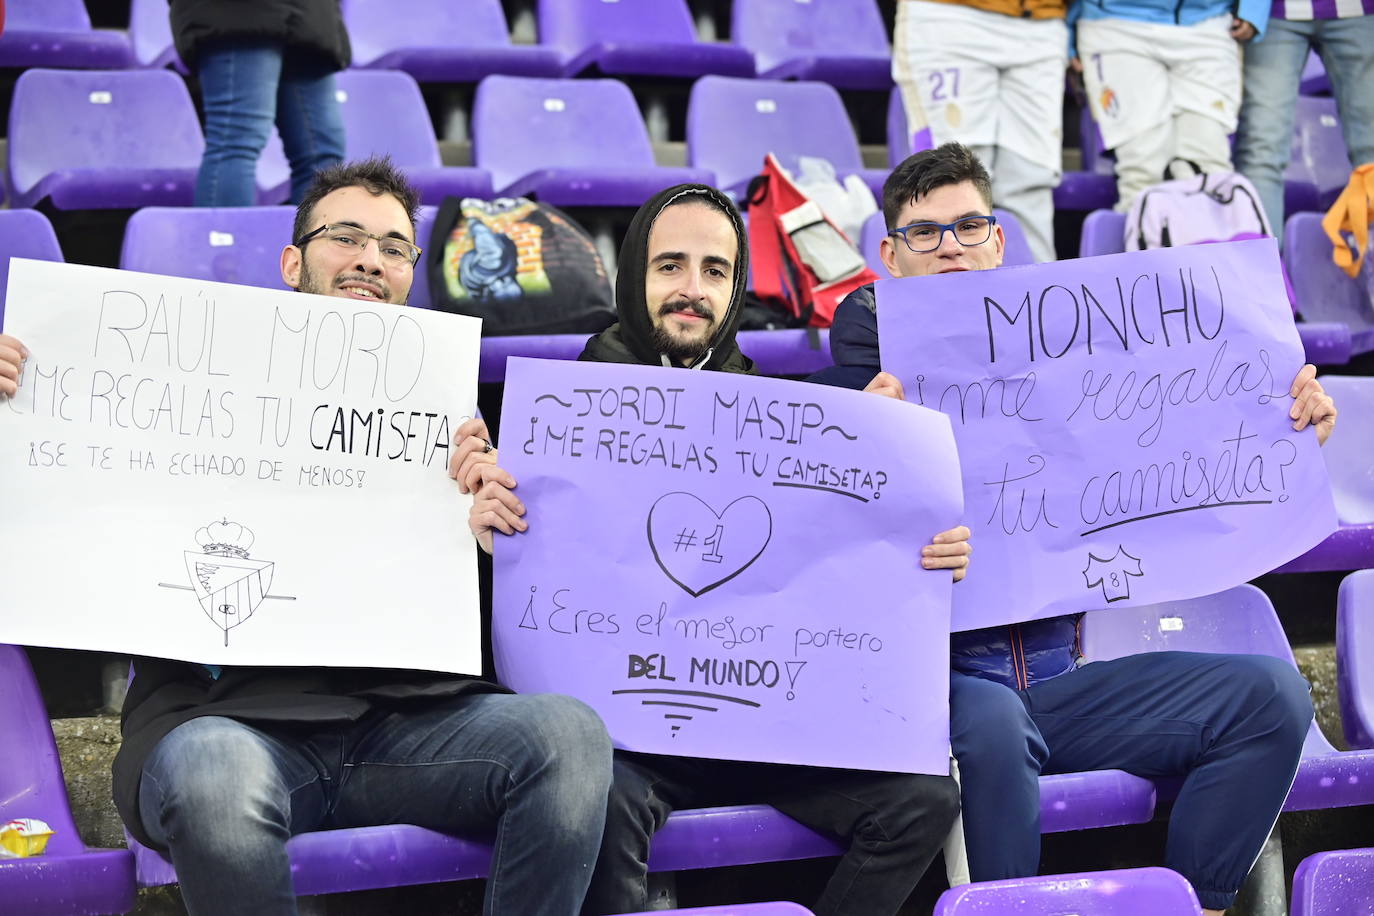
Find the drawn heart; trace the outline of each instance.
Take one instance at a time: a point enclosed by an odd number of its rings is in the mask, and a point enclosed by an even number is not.
[[[673,492],[660,497],[650,509],[647,525],[649,544],[659,566],[670,579],[695,598],[738,576],[757,560],[771,539],[772,519],[767,505],[757,497],[745,496],[732,501],[719,513],[695,495],[683,492]]]

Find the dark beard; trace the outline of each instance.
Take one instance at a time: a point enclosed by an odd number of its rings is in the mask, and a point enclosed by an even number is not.
[[[694,363],[704,355],[710,346],[710,338],[695,342],[685,342],[671,336],[660,326],[651,327],[650,343],[656,352],[666,355],[673,362],[690,364]]]

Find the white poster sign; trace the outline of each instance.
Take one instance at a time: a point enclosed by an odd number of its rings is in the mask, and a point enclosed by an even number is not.
[[[473,540],[465,522],[469,503],[445,473],[454,428],[475,412],[480,321],[410,308],[73,265],[14,259],[10,269],[4,328],[30,350],[16,397],[0,402],[0,497],[8,535],[0,554],[0,641],[183,659],[211,664],[394,667],[480,673],[480,624]]]

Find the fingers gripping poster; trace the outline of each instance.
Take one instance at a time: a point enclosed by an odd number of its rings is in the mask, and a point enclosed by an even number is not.
[[[880,282],[877,289],[882,365],[902,380],[908,398],[949,415],[963,461],[964,494],[978,559],[953,598],[955,631],[1098,608],[1141,605],[1214,593],[1263,574],[1324,540],[1337,526],[1330,488],[1314,429],[1292,429],[1290,387],[1304,361],[1272,239],[1135,252],[1028,267]]]
[[[948,772],[948,614],[951,573],[921,568],[921,550],[934,534],[958,525],[961,511],[956,454],[946,417],[887,398],[785,380],[649,367],[513,359],[508,362],[499,461],[518,481],[514,492],[526,508],[527,532],[495,538],[494,646],[501,678],[521,692],[552,691],[577,696],[602,714],[618,747],[655,753],[943,774]]]
[[[387,305],[87,267],[15,259],[9,277],[4,329],[29,349],[17,396],[0,402],[0,495],[10,536],[0,558],[5,594],[0,641],[175,658],[212,664],[398,667],[481,673],[474,547],[465,522],[468,502],[445,474],[452,431],[474,411],[480,324],[472,319]]]

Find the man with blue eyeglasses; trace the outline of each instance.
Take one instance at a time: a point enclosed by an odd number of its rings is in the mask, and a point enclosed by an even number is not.
[[[1271,830],[1291,784],[1313,712],[1306,683],[1291,665],[1269,657],[1158,651],[1080,666],[1078,614],[951,634],[951,746],[959,766],[966,847],[971,879],[978,881],[1034,875],[1039,869],[1040,835],[1039,775],[1116,768],[1149,778],[1182,778],[1182,788],[1173,809],[1164,863],[1190,880],[1208,913],[1220,913],[1230,906]],[[991,213],[991,186],[986,168],[966,147],[952,143],[909,157],[887,178],[883,208],[890,232],[880,248],[885,266],[897,278],[999,267],[1005,240]],[[901,382],[881,370],[874,290],[870,285],[855,291],[837,308],[830,338],[834,366],[810,379],[902,398]],[[1334,427],[1336,409],[1315,378],[1315,367],[1305,365],[1292,384],[1294,429],[1312,427],[1322,443]]]

